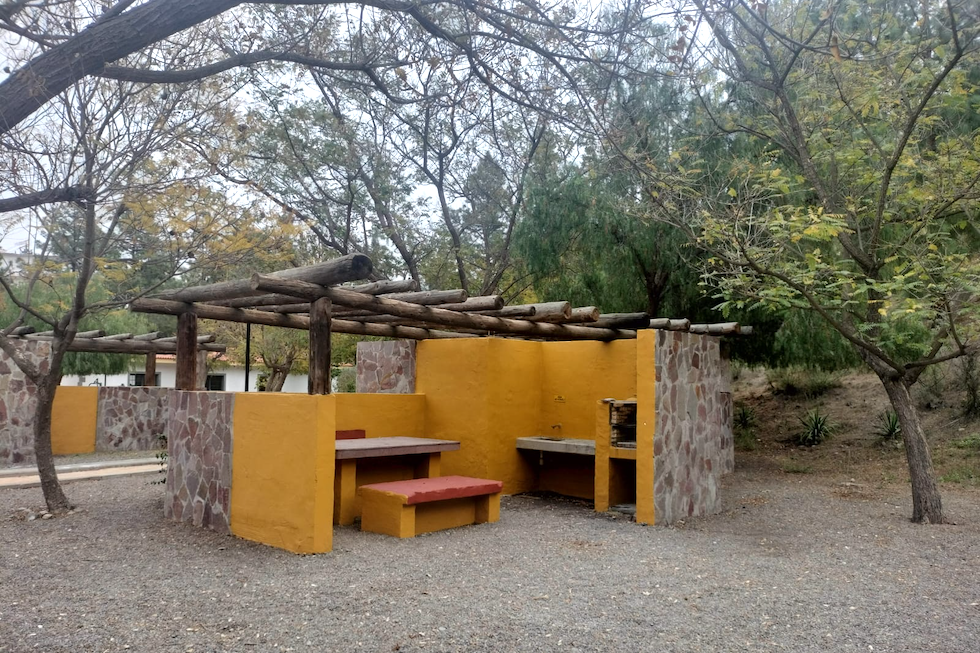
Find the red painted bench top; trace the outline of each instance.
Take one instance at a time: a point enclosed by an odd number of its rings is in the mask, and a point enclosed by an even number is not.
[[[405,505],[412,505],[442,500],[488,495],[502,491],[503,483],[499,481],[459,476],[445,476],[443,477],[427,478],[380,483],[365,485],[361,488],[368,488],[378,491],[400,495],[406,497]]]
[[[336,440],[362,439],[366,438],[366,431],[363,429],[354,429],[350,430],[336,430]]]

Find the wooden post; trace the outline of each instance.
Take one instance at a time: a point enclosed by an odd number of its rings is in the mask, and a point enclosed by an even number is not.
[[[156,385],[155,377],[156,373],[156,353],[148,353],[145,358],[144,379],[144,386],[152,387]]]
[[[331,360],[331,319],[332,301],[327,298],[320,298],[310,304],[309,352],[309,393],[314,395],[321,394],[330,394],[331,388],[330,364]]]
[[[176,368],[176,390],[195,390],[197,382],[197,317],[193,312],[185,311],[178,315]]]

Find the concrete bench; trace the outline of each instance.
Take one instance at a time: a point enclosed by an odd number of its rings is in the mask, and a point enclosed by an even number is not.
[[[495,522],[499,520],[500,496],[503,484],[499,481],[457,476],[445,476],[363,485],[358,490],[361,500],[361,530],[404,538],[409,538],[419,534],[479,523]]]

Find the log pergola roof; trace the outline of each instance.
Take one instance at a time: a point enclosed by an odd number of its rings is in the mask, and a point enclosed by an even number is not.
[[[107,335],[103,330],[92,331],[78,332],[68,348],[70,352],[128,354],[136,355],[147,354],[177,354],[177,336],[160,337],[159,331],[136,335],[129,333]],[[8,337],[13,340],[42,341],[53,339],[53,331],[35,332],[34,327],[25,326],[14,329]],[[212,335],[197,336],[197,348],[204,351],[224,353],[227,345],[215,343],[216,337]]]
[[[687,319],[652,318],[646,313],[601,313],[595,306],[572,308],[567,301],[506,306],[501,295],[469,297],[464,290],[419,291],[414,281],[377,281],[356,285],[340,286],[370,278],[373,268],[371,260],[363,254],[351,254],[328,262],[266,274],[253,274],[247,279],[171,290],[131,302],[131,311],[178,315],[177,355],[179,388],[191,382],[197,343],[196,318],[300,329],[310,331],[310,374],[312,394],[329,393],[329,336],[331,332],[409,339],[468,338],[492,335],[545,340],[609,340],[636,338],[637,329],[664,329],[712,335],[746,335],[752,330],[737,323],[693,324]]]

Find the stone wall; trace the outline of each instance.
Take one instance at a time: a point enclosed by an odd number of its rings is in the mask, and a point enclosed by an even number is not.
[[[156,449],[160,447],[159,436],[165,434],[168,422],[170,389],[154,387],[104,387],[99,390],[98,422],[96,436],[96,451],[136,451]]]
[[[378,393],[411,394],[415,392],[416,352],[416,342],[411,340],[388,340],[390,341],[362,342],[357,344],[356,361],[356,392],[361,393]]]
[[[0,349],[0,467],[14,465],[24,465],[34,463],[33,428],[35,412],[35,389],[34,385],[7,354]],[[43,342],[15,343],[20,352],[43,371],[49,363],[50,345]]]
[[[714,514],[722,510],[719,487],[720,477],[728,467],[733,451],[730,423],[730,386],[727,376],[727,366],[721,357],[718,338],[680,332],[658,331],[656,351],[656,421],[654,441],[655,471],[654,499],[656,524],[670,524],[687,517]]]
[[[172,389],[169,393],[169,420],[166,432],[168,439],[168,468],[164,504],[165,516],[179,522],[186,522],[224,533],[230,533],[230,503],[232,472],[232,425],[234,393],[177,391]]]

